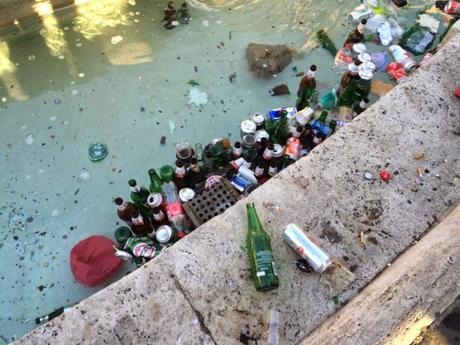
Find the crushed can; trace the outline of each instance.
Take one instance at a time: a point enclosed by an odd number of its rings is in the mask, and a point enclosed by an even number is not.
[[[446,5],[444,10],[447,14],[452,15],[460,15],[460,2],[454,1],[449,1]]]
[[[318,273],[323,273],[333,262],[330,256],[326,253],[307,235],[305,231],[295,224],[288,224],[282,238],[295,250],[297,254],[307,261],[314,271]]]
[[[400,83],[404,81],[407,77],[407,74],[400,62],[392,62],[394,63],[390,63],[387,67],[386,70],[391,80],[395,81],[396,83]]]

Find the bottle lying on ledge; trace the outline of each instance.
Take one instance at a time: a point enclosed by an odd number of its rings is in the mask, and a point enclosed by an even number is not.
[[[265,232],[257,214],[254,203],[247,203],[248,231],[246,240],[247,244],[247,249],[251,266],[251,270],[254,283],[257,291],[269,291],[275,289],[279,286],[279,279],[274,266],[274,262],[269,235]]]

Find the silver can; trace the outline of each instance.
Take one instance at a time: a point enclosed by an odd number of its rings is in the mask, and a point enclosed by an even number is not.
[[[156,239],[158,243],[164,244],[170,242],[172,238],[174,233],[172,228],[170,226],[166,225],[161,225],[157,230],[155,236]]]
[[[327,254],[312,241],[305,232],[305,231],[295,224],[289,224],[286,229],[283,235],[283,239],[295,250],[297,254],[307,261],[314,270],[319,273],[323,273],[333,262],[329,255]]]
[[[161,194],[159,193],[150,193],[147,199],[147,203],[149,207],[153,209],[154,208],[160,207],[163,202],[163,198]]]
[[[241,138],[248,134],[253,134],[256,132],[257,128],[257,127],[256,123],[252,120],[246,120],[242,122],[240,128],[240,132]]]

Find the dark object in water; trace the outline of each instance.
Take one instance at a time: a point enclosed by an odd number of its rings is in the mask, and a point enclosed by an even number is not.
[[[164,11],[164,17],[162,21],[165,22],[164,27],[169,30],[173,29],[174,28],[179,24],[177,21],[177,12],[172,3],[172,1],[168,2],[167,6]]]
[[[270,95],[273,96],[285,95],[290,94],[290,92],[287,84],[281,84],[276,86],[273,89],[269,90]]]
[[[160,140],[160,145],[165,145],[166,141],[166,137],[164,136],[162,136]]]
[[[228,78],[230,82],[230,83],[234,84],[236,82],[235,80],[237,75],[235,71],[234,73],[230,74]]]
[[[327,34],[324,30],[319,30],[317,33],[317,37],[321,44],[323,48],[327,50],[335,57],[338,51],[334,44]]]
[[[188,24],[190,20],[190,14],[188,10],[187,4],[185,1],[181,6],[177,12],[178,12],[178,19],[181,24]]]

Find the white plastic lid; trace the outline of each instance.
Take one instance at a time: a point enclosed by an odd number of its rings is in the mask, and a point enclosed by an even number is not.
[[[196,194],[194,190],[189,188],[184,188],[179,191],[179,195],[180,199],[184,202],[187,202],[194,198]]]
[[[358,60],[362,62],[363,63],[369,61],[371,61],[371,57],[370,54],[366,53],[360,53],[358,56]]]
[[[257,127],[256,123],[252,120],[246,120],[241,123],[241,131],[243,131],[245,133],[255,133],[257,128]]]
[[[267,131],[266,131],[262,129],[255,132],[255,137],[258,143],[259,142],[262,140],[262,138],[266,138],[268,140],[270,136]]]
[[[262,125],[265,119],[263,115],[259,113],[255,113],[252,118],[252,119],[256,124],[257,125]]]
[[[362,63],[359,67],[359,71],[362,70],[368,70],[373,72],[374,70],[375,72],[376,67],[374,63],[370,61],[369,61]]]
[[[373,77],[373,72],[369,70],[363,70],[359,71],[359,77],[364,80],[371,80]]]
[[[352,47],[354,52],[359,53],[357,54],[364,53],[368,50],[367,49],[365,45],[366,44],[360,43],[354,43]]]

